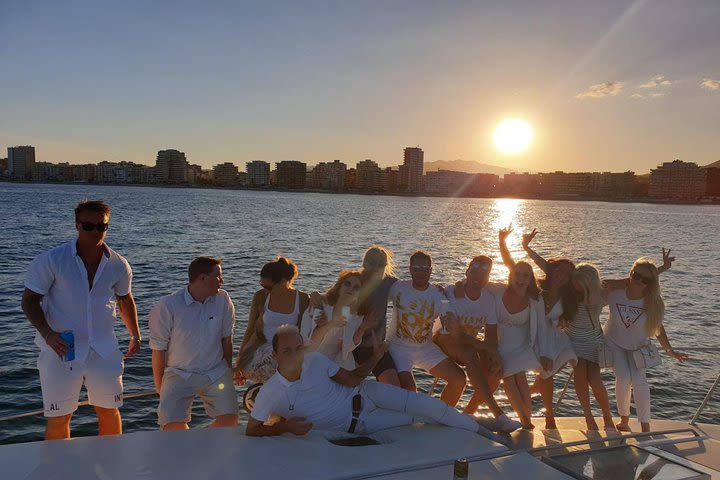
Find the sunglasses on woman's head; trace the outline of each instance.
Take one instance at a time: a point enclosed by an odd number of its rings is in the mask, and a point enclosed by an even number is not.
[[[89,231],[96,230],[99,232],[103,232],[108,231],[109,223],[105,223],[101,222],[96,224],[91,222],[78,222],[81,226],[84,231]]]
[[[646,285],[652,283],[652,278],[649,278],[642,275],[635,271],[631,272],[631,277],[633,280],[637,280],[641,282]]]

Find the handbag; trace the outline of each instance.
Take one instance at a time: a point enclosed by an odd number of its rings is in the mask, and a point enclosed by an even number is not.
[[[596,349],[597,354],[598,358],[598,364],[601,369],[613,368],[613,352],[607,344],[603,334],[603,338],[598,342]],[[587,305],[584,305],[589,318],[594,329],[595,327],[591,313]]]
[[[658,366],[662,363],[662,359],[656,346],[649,340],[647,344],[633,351],[632,352],[635,363],[638,369],[645,369]]]

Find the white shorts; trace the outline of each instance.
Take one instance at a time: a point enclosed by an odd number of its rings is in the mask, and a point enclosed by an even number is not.
[[[411,372],[414,366],[429,372],[433,368],[443,361],[448,358],[435,343],[431,342],[423,344],[410,345],[404,343],[389,341],[389,351],[395,363],[398,372]]]
[[[231,370],[229,368],[217,381],[211,382],[208,376],[201,374],[193,374],[186,380],[178,374],[172,371],[166,371],[163,376],[160,394],[160,400],[158,408],[158,422],[161,426],[176,422],[188,423],[191,419],[191,408],[195,396],[199,395],[203,401],[207,415],[212,418],[216,418],[221,415],[238,414],[238,402]]]
[[[52,350],[44,350],[40,352],[37,362],[42,392],[45,417],[58,417],[73,413],[78,407],[80,391],[83,383],[88,393],[88,400],[90,405],[106,408],[119,408],[123,403],[123,394],[122,375],[124,367],[123,354],[118,350],[104,358],[91,349],[85,361],[64,361]]]

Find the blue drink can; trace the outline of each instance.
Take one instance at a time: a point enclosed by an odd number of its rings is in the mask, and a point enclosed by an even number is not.
[[[64,357],[64,361],[72,361],[75,359],[74,342],[74,335],[72,331],[64,331],[60,333],[60,338],[64,341],[69,345],[69,349]]]

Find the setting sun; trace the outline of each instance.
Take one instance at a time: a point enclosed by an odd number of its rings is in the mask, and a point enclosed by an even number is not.
[[[503,120],[496,128],[493,135],[494,144],[498,150],[506,154],[516,154],[527,150],[533,138],[533,130],[527,122],[521,119],[513,118]]]

